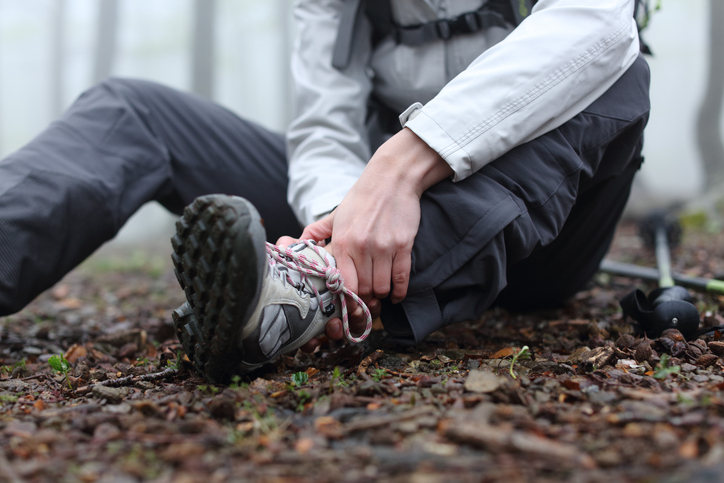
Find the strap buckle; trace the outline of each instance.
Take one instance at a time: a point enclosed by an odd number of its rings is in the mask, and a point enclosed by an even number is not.
[[[477,12],[468,12],[461,16],[461,17],[469,33],[473,33],[479,31],[481,27]]]
[[[447,40],[452,37],[451,21],[447,19],[440,19],[435,22],[435,26],[439,39],[443,40]]]

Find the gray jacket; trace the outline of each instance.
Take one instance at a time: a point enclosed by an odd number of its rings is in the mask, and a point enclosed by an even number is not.
[[[288,200],[302,224],[309,224],[336,207],[359,176],[378,144],[379,127],[368,121],[368,99],[372,93],[398,115],[403,125],[411,129],[448,162],[455,173],[454,181],[460,181],[514,147],[555,128],[572,118],[609,88],[636,59],[640,47],[633,15],[634,0],[539,0],[529,17],[516,28],[495,28],[411,47],[384,40],[372,50],[370,22],[365,18],[356,31],[350,65],[341,71],[331,66],[342,0],[299,0],[294,4],[298,33],[291,65],[295,83],[296,115],[287,132],[290,183]],[[391,0],[393,17],[399,25],[414,25],[441,18],[450,18],[476,9],[487,0]]]

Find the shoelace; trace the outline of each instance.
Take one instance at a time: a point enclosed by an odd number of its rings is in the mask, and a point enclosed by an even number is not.
[[[294,252],[288,248],[283,249],[273,244],[266,242],[266,253],[276,262],[298,272],[305,277],[310,276],[316,276],[324,279],[328,289],[339,298],[342,312],[342,321],[344,333],[347,339],[356,343],[364,341],[370,333],[372,326],[372,319],[369,310],[363,301],[354,293],[345,287],[339,269],[331,265],[326,253],[309,240],[300,240],[300,243],[304,243],[315,251],[325,262],[327,266],[322,266],[316,261]],[[360,337],[353,337],[350,331],[345,295],[353,299],[362,309],[366,317],[366,329]],[[320,309],[323,309],[321,298],[314,285],[310,281],[309,285],[320,303]]]

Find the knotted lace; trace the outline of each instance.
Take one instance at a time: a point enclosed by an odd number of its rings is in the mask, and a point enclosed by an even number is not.
[[[267,254],[275,261],[298,273],[307,280],[307,276],[314,276],[324,279],[328,289],[339,298],[341,307],[343,328],[346,339],[358,343],[366,339],[372,329],[372,319],[369,310],[363,301],[354,293],[345,287],[339,269],[331,265],[327,253],[309,240],[299,240],[316,252],[324,260],[326,267],[314,260],[310,259],[304,255],[296,253],[288,248],[282,248],[267,242],[266,247]],[[365,330],[361,336],[355,338],[350,331],[345,296],[349,296],[363,311],[367,321]],[[312,289],[323,311],[323,306],[321,298],[314,284],[310,282],[308,284]]]

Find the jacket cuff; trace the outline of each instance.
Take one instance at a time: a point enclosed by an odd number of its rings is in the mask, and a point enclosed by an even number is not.
[[[423,107],[420,103],[415,103],[402,113],[399,118],[403,128],[406,127],[411,130],[442,157],[454,171],[453,182],[460,181],[473,174],[472,163],[469,154],[459,146],[451,151],[450,147],[457,144],[448,134],[445,130],[424,112]],[[450,154],[443,155],[443,151]]]

